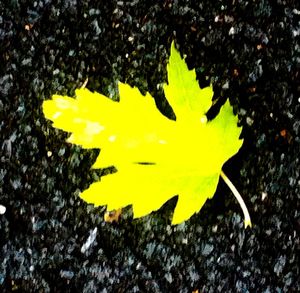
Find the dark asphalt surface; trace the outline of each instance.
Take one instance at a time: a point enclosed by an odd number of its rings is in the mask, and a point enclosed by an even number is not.
[[[207,1],[157,1],[35,0],[1,0],[0,5],[0,204],[6,207],[6,212],[0,216],[0,292],[210,292],[300,292],[299,268],[300,194],[299,157],[300,145],[300,3],[296,1]],[[214,199],[208,201],[201,212],[182,225],[170,226],[170,218],[176,199],[169,201],[159,211],[138,220],[132,220],[130,208],[124,210],[120,222],[111,224],[103,221],[104,208],[89,207],[78,197],[78,193],[99,177],[102,172],[90,170],[98,151],[88,151],[65,142],[67,134],[52,127],[42,114],[41,103],[55,93],[73,95],[76,89],[89,77],[88,88],[112,97],[116,95],[116,81],[120,80],[140,88],[141,92],[150,91],[163,113],[171,115],[162,93],[161,84],[166,81],[166,66],[170,45],[174,38],[180,51],[186,53],[189,66],[195,67],[201,85],[213,82],[216,98],[229,98],[239,116],[243,131],[244,144],[240,152],[223,167],[242,194],[252,216],[253,228],[244,230],[242,211],[225,184],[221,181]]]

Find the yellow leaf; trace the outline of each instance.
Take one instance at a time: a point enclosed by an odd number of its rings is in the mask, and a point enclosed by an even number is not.
[[[102,149],[92,168],[100,168],[114,165],[117,169],[116,173],[103,176],[100,181],[94,183],[80,195],[82,199],[97,206],[106,205],[108,211],[116,210],[131,204],[135,218],[144,216],[158,209],[171,198],[178,195],[178,200],[174,213],[172,223],[177,224],[189,219],[193,214],[199,211],[207,199],[214,195],[218,182],[222,166],[225,162],[238,151],[242,144],[240,138],[241,128],[237,126],[237,119],[228,100],[222,107],[216,118],[208,122],[205,115],[212,104],[211,100],[213,93],[211,86],[200,90],[194,70],[189,69],[172,42],[168,68],[168,83],[164,87],[165,96],[173,109],[176,116],[176,121],[169,119],[160,113],[155,104],[154,100],[148,92],[144,97],[137,88],[118,82],[120,102],[114,101],[98,93],[93,93],[86,89],[76,89],[76,98],[54,95],[51,100],[45,101],[43,105],[43,110],[46,117],[53,121],[53,126],[72,133],[68,140],[85,148],[98,148]]]

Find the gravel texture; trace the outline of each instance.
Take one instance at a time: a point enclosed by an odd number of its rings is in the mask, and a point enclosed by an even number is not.
[[[299,158],[300,146],[300,1],[278,0],[189,1],[179,0],[152,1],[140,0],[129,1],[75,0],[1,0],[0,6],[0,203],[7,209],[0,217],[0,292],[236,292],[300,292],[299,268],[300,194]],[[51,127],[42,114],[41,103],[55,93],[73,95],[76,89],[89,77],[88,88],[112,96],[116,96],[116,80],[140,87],[142,92],[149,91],[155,96],[161,110],[169,113],[160,85],[166,81],[166,66],[170,45],[174,38],[180,51],[186,53],[189,66],[196,68],[200,84],[214,83],[215,97],[229,98],[238,114],[243,128],[244,145],[238,155],[225,165],[224,169],[244,197],[252,217],[253,228],[244,231],[242,213],[235,199],[222,181],[215,196],[207,203],[201,212],[180,226],[170,226],[170,218],[176,199],[169,201],[159,211],[138,220],[132,220],[130,208],[125,209],[119,222],[111,224],[103,221],[104,208],[94,208],[85,204],[77,194],[100,176],[99,171],[90,170],[98,151],[88,151],[65,142],[66,134]]]

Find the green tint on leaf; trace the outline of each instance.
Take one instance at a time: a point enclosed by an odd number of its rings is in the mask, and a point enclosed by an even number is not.
[[[167,67],[168,77],[168,84],[165,84],[164,89],[165,95],[173,110],[176,115],[176,121],[190,121],[192,120],[199,121],[199,117],[202,117],[208,110],[212,104],[213,88],[210,86],[200,90],[198,82],[196,79],[195,69],[189,71],[186,63],[181,57],[179,53],[175,48],[174,41],[171,46],[171,52],[169,62]]]
[[[160,113],[155,104],[154,100],[148,92],[144,97],[138,89],[122,83],[118,83],[120,102],[116,102],[98,93],[93,93],[86,89],[77,89],[75,99],[65,96],[54,95],[51,100],[45,101],[43,105],[43,110],[46,117],[53,121],[53,126],[71,133],[68,141],[80,145],[85,148],[98,148],[102,150],[92,168],[100,168],[114,165],[118,172],[101,177],[101,181],[91,184],[89,188],[81,193],[80,197],[87,202],[99,206],[106,205],[108,211],[132,205],[135,218],[144,216],[158,209],[171,198],[178,195],[178,200],[174,213],[172,223],[177,224],[189,219],[193,214],[199,211],[207,199],[214,195],[218,182],[222,166],[230,157],[237,153],[242,144],[240,138],[241,128],[237,126],[237,119],[228,100],[222,107],[217,117],[211,121],[207,121],[205,114],[211,106],[213,91],[211,86],[201,90],[196,79],[195,70],[190,70],[172,43],[168,68],[168,83],[164,87],[165,95],[176,116],[176,121],[169,119]]]

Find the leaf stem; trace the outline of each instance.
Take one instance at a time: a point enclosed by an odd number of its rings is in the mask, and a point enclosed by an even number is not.
[[[81,89],[84,89],[86,86],[88,82],[88,78],[86,78],[86,79],[83,84],[82,83]]]
[[[249,226],[251,229],[252,225],[250,215],[247,208],[245,203],[242,197],[236,188],[223,171],[222,169],[220,174],[225,183],[226,183],[236,198],[241,207],[244,214],[244,223],[245,229]]]

